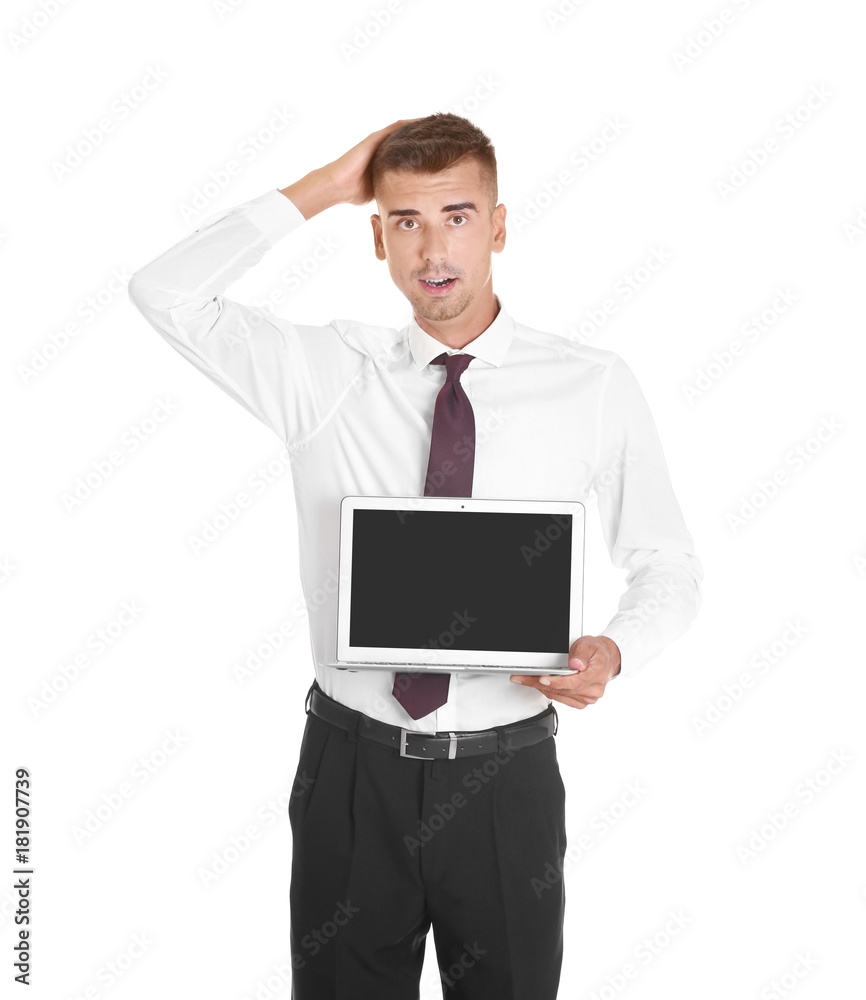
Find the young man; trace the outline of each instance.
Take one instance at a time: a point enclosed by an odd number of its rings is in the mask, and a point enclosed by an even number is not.
[[[417,998],[427,933],[432,924],[444,996],[478,1000],[555,1000],[561,972],[565,894],[561,872],[566,847],[565,794],[555,751],[555,702],[580,709],[597,701],[614,675],[633,671],[686,629],[699,609],[702,569],[675,498],[650,411],[628,366],[613,352],[571,344],[512,319],[493,290],[491,255],[504,249],[506,208],[498,202],[494,149],[483,132],[458,115],[437,114],[389,125],[299,181],[207,218],[194,232],[134,274],[128,290],[135,305],[171,345],[276,433],[290,453],[298,514],[301,572],[305,593],[329,596],[310,621],[315,673],[289,812],[293,834],[291,937],[294,1000],[408,1000]],[[593,490],[612,563],[629,571],[618,610],[601,634],[576,637],[569,651],[572,675],[549,677],[462,673],[416,676],[388,670],[335,670],[336,596],[327,584],[337,578],[339,507],[343,495],[433,495],[584,500]],[[224,292],[279,241],[334,204],[365,205],[375,197],[379,213],[371,216],[375,252],[412,306],[412,319],[402,330],[343,320],[306,327],[230,300]]]

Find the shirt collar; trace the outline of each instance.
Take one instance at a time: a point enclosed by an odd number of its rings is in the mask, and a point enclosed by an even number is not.
[[[420,371],[434,359],[441,354],[467,353],[487,364],[497,367],[501,365],[513,337],[515,323],[506,311],[499,295],[494,295],[500,309],[493,321],[481,334],[459,351],[451,349],[422,329],[413,316],[408,327],[408,340],[416,368]]]

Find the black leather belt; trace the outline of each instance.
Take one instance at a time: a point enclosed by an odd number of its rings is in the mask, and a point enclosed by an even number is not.
[[[345,706],[326,695],[315,681],[309,690],[305,708],[308,715],[310,711],[320,718],[348,732],[355,732],[358,736],[398,750],[400,756],[421,759],[446,759],[496,753],[503,749],[513,750],[532,745],[556,734],[558,727],[558,716],[552,703],[542,712],[535,716],[489,730],[454,732],[421,732],[387,724]]]

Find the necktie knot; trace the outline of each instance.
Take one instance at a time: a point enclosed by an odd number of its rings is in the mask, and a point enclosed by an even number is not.
[[[453,381],[459,382],[461,376],[468,366],[474,356],[467,354],[452,354],[442,353],[430,363],[446,366],[446,382]]]

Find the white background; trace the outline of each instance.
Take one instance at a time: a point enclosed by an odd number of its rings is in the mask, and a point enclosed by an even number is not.
[[[170,349],[128,302],[127,277],[218,210],[290,183],[391,121],[448,109],[468,115],[495,143],[510,235],[493,282],[515,319],[619,353],[636,373],[658,424],[673,482],[705,570],[704,605],[693,627],[634,677],[612,683],[599,703],[581,711],[560,706],[558,752],[568,797],[566,949],[561,997],[797,998],[862,995],[864,923],[863,657],[860,638],[866,557],[863,517],[863,266],[866,259],[866,162],[862,11],[856,2],[655,3],[586,1],[552,24],[553,3],[428,5],[402,0],[378,32],[368,3],[186,3],[26,2],[4,8],[1,263],[4,275],[2,520],[3,736],[0,909],[3,989],[13,984],[13,769],[29,767],[33,784],[33,984],[37,998],[288,997],[290,828],[286,810],[313,669],[299,577],[291,474],[275,436]],[[373,254],[368,208],[338,207],[312,219],[231,291],[244,302],[263,299],[324,235],[340,244],[282,311],[301,324],[346,317],[404,326],[409,308]],[[610,566],[593,509],[589,509],[586,626],[598,632],[613,614],[624,581]],[[273,482],[199,555],[188,542],[270,462]],[[591,144],[596,159],[558,192],[553,183],[578,147]],[[421,997],[441,996],[430,934]],[[263,665],[240,683],[236,670],[258,647]],[[63,499],[91,474],[91,495],[71,506]],[[629,299],[615,292],[630,273],[644,279]],[[90,645],[99,629],[112,629],[112,643],[99,654]],[[638,271],[656,247],[669,259],[654,271]],[[105,804],[126,781],[134,793],[115,810]],[[589,318],[608,297],[617,307],[602,325]],[[220,856],[232,859],[218,879],[202,879]],[[173,412],[160,423],[145,419],[168,398]],[[763,332],[750,340],[743,327],[763,313]],[[241,853],[231,846],[253,825],[257,835]],[[145,442],[133,452],[122,443],[139,426]],[[279,647],[267,637],[284,624],[293,635]],[[601,140],[607,118],[621,124],[615,140]],[[240,173],[206,187],[234,159]],[[253,158],[241,154],[252,134],[262,146]],[[99,810],[95,833],[75,834]],[[294,117],[268,132],[277,110]]]

